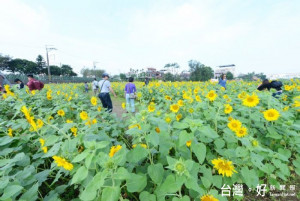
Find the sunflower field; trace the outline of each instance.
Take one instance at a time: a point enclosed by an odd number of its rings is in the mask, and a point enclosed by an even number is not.
[[[284,93],[276,98],[272,97],[272,91],[256,91],[258,82],[233,81],[227,84],[226,90],[215,83],[209,82],[153,82],[146,86],[139,82],[135,83],[138,89],[136,104],[137,110],[136,114],[124,113],[121,119],[103,110],[100,100],[85,93],[83,84],[50,84],[40,91],[19,90],[14,87],[5,86],[7,93],[2,95],[0,103],[0,200],[56,200],[113,201],[122,200],[161,201],[165,200],[176,201],[208,201],[243,200],[249,189],[256,189],[258,185],[266,185],[266,198],[271,187],[279,191],[281,184],[296,181],[300,174],[300,80],[284,81]],[[125,83],[112,83],[113,88],[119,97],[123,97]],[[235,195],[225,196],[220,192],[228,187],[240,189]],[[300,195],[296,185],[296,198]],[[125,102],[121,106],[126,107]]]

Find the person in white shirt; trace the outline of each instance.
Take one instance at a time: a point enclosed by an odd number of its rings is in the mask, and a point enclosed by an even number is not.
[[[96,78],[94,78],[94,81],[92,83],[92,88],[94,92],[95,96],[96,96],[99,90],[97,89],[99,89],[98,82]]]
[[[112,92],[115,97],[117,97],[115,93],[111,87],[110,81],[107,79],[109,79],[109,75],[106,73],[105,72],[102,76],[103,79],[98,83],[99,89],[100,90],[99,97],[102,103],[103,107],[107,109],[108,112],[112,112],[113,107],[109,92]]]

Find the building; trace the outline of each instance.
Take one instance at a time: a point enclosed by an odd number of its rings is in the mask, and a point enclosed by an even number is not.
[[[148,67],[146,72],[146,76],[150,78],[155,78],[161,76],[161,73],[160,72],[155,69],[157,68],[149,67]]]
[[[191,73],[188,71],[185,70],[181,72],[180,76],[181,78],[186,80],[190,79],[190,77]]]
[[[221,78],[219,77],[223,74],[227,74],[225,73],[230,72],[235,76],[235,65],[233,64],[229,64],[231,65],[227,65],[217,66],[214,72],[214,78],[216,79]]]

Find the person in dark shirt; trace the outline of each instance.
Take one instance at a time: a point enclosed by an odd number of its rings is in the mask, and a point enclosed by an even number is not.
[[[145,84],[146,87],[149,83],[149,79],[150,78],[146,77],[144,82]]]
[[[15,79],[14,82],[20,85],[19,86],[19,87],[17,88],[22,89],[24,88],[24,83],[19,79]]]
[[[263,80],[262,84],[260,86],[259,85],[257,89],[260,91],[267,89],[269,92],[271,88],[273,88],[277,91],[271,95],[274,97],[275,97],[282,94],[282,88],[281,90],[282,84],[280,81],[275,81],[269,82],[268,78],[267,80],[266,78],[265,80]]]

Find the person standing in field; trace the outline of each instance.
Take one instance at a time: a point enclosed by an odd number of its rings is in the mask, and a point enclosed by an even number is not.
[[[97,95],[99,90],[97,89],[99,89],[98,82],[96,78],[94,78],[94,81],[92,83],[92,88],[94,92],[95,97]]]
[[[134,79],[135,78],[131,77],[130,76],[129,81],[125,86],[125,91],[126,107],[128,113],[130,110],[130,105],[131,107],[131,112],[134,113],[135,111],[135,103],[134,105],[136,91],[136,87],[134,83],[133,84]]]
[[[150,78],[146,77],[144,82],[145,84],[146,87],[149,83],[149,79]]]
[[[44,88],[44,83],[41,82],[41,81],[34,79],[33,75],[32,74],[28,74],[30,75],[27,75],[28,81],[27,85],[30,91],[35,90],[42,90],[40,89]]]
[[[88,94],[88,87],[89,89],[87,82],[85,82],[84,86],[86,94],[87,92]]]
[[[4,86],[6,85],[10,85],[10,83],[7,78],[6,78],[4,74],[0,73],[0,92],[5,92],[5,90]]]
[[[16,79],[13,81],[19,85],[18,87],[19,89],[23,89],[24,88],[24,84],[20,79]]]
[[[103,73],[102,77],[103,79],[98,83],[99,89],[100,90],[99,97],[104,108],[106,108],[107,111],[111,113],[113,108],[112,102],[111,99],[109,92],[113,93],[114,97],[117,97],[111,86],[109,79],[109,75],[107,73]]]
[[[226,78],[226,74],[222,74],[219,81],[219,85],[220,85],[226,89],[226,85],[227,79]]]

